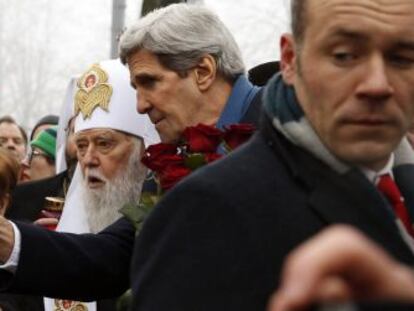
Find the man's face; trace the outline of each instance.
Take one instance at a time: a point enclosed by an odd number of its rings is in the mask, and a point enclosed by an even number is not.
[[[137,110],[142,114],[147,113],[149,117],[154,124],[163,142],[173,142],[179,138],[186,127],[202,122],[202,112],[200,112],[200,93],[194,78],[194,76],[191,72],[184,78],[180,77],[177,73],[162,66],[156,56],[145,50],[141,50],[128,58],[128,64],[131,76],[131,84],[137,91]]]
[[[367,0],[308,0],[307,17],[307,24],[303,42],[298,46],[291,37],[285,36],[282,40],[282,69],[284,80],[289,84],[294,85],[299,101],[313,127],[326,147],[340,159],[354,165],[363,166],[376,170],[383,167],[411,124],[414,116],[414,1],[410,0],[393,1]]]
[[[98,189],[103,187],[105,183],[115,177],[119,171],[125,168],[133,148],[133,144],[132,137],[122,132],[110,129],[90,129],[75,134],[75,141],[77,149],[77,154],[84,178],[85,178],[90,189]]]
[[[0,124],[0,146],[8,149],[14,154],[19,161],[22,161],[25,156],[26,150],[26,146],[22,135],[17,125],[12,123],[4,122]]]
[[[127,136],[128,142],[125,137],[112,138],[119,141],[118,145],[117,156],[113,153],[111,159],[107,159],[113,164],[111,177],[105,177],[102,167],[92,166],[88,169],[82,182],[82,197],[90,231],[96,233],[106,227],[120,217],[119,209],[127,203],[135,203],[141,192],[142,185],[146,177],[146,168],[140,161],[144,148],[142,139],[132,136],[128,136],[116,131],[108,131],[113,133]],[[120,153],[126,156],[121,161]],[[96,137],[101,134],[95,133]],[[81,166],[84,161],[80,160]],[[99,183],[95,180],[99,178]],[[97,183],[100,187],[96,187]]]
[[[30,180],[38,180],[50,177],[55,175],[55,165],[53,160],[49,158],[47,154],[37,147],[33,147],[29,156],[29,170]]]

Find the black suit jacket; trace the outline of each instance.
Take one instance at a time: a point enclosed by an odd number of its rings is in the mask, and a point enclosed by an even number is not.
[[[44,208],[45,202],[45,197],[50,196],[63,196],[63,184],[67,174],[67,170],[55,176],[35,181],[31,181],[20,184],[16,187],[12,194],[12,204],[6,213],[6,217],[11,220],[16,220],[28,222],[33,222],[39,217],[40,211]]]
[[[122,294],[129,287],[129,271],[135,235],[134,227],[127,219],[122,218],[98,234],[84,234],[80,235],[50,231],[33,225],[22,223],[16,223],[21,233],[21,250],[18,268],[14,275],[4,270],[0,270],[0,290],[7,290],[11,292],[85,301],[91,301],[106,298],[113,298]]]
[[[198,171],[182,182],[164,198],[150,216],[134,247],[134,230],[127,220],[122,219],[98,235],[79,235],[55,233],[19,223],[22,236],[22,247],[19,267],[14,277],[3,270],[0,275],[0,284],[16,291],[87,300],[117,296],[127,288],[132,254],[131,283],[134,295],[133,310],[264,310],[269,296],[276,287],[285,255],[299,244],[328,225],[334,223],[348,223],[360,229],[380,244],[398,260],[410,264],[414,262],[413,255],[401,238],[393,220],[387,214],[385,200],[371,189],[372,185],[356,170],[342,178],[306,152],[288,142],[265,120],[263,128],[250,142],[226,158]]]
[[[14,190],[12,194],[12,203],[6,212],[6,217],[11,220],[17,220],[31,223],[39,217],[40,211],[44,208],[45,202],[45,197],[50,196],[63,196],[63,183],[68,173],[65,171],[55,176],[35,181],[27,182],[18,185]],[[16,295],[2,294],[0,297],[0,305],[6,310],[21,310],[40,311],[44,310],[43,297],[36,296]]]
[[[6,271],[0,269],[0,290],[5,290],[22,293],[72,299],[84,301],[91,301],[104,298],[116,297],[123,293],[129,286],[130,265],[135,237],[135,228],[126,218],[122,218],[99,234],[89,234],[79,235],[53,232],[19,222],[17,224],[22,236],[22,245],[19,263],[16,273],[12,275]],[[261,109],[261,90],[256,95],[240,122],[258,125],[258,121]]]
[[[356,169],[341,177],[307,152],[293,145],[274,130],[269,120],[265,120],[262,129],[248,144],[224,159],[196,172],[168,193],[149,217],[135,245],[132,274],[132,285],[134,292],[134,310],[146,311],[159,310],[182,311],[227,310],[265,310],[270,295],[276,288],[285,256],[295,247],[330,224],[339,223],[349,224],[360,229],[400,261],[409,264],[414,264],[413,254],[402,239],[393,219],[389,214],[386,202],[369,181]]]

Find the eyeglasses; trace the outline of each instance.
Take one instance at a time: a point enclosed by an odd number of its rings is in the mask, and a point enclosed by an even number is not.
[[[30,165],[34,157],[39,156],[41,156],[45,158],[48,162],[52,160],[47,154],[43,153],[38,150],[33,150],[33,148],[29,154],[28,160],[28,164]]]

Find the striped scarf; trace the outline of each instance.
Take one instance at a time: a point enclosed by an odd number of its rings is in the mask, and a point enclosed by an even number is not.
[[[265,111],[272,121],[274,127],[279,131],[292,143],[308,151],[314,156],[319,159],[340,174],[346,173],[351,167],[338,159],[333,155],[321,141],[309,122],[298,102],[293,87],[286,85],[283,81],[282,77],[279,73],[271,79],[267,85],[264,94],[264,101]],[[407,139],[404,138],[394,152],[395,160],[393,170],[401,166],[412,166],[414,169],[414,152],[409,144]]]
[[[270,80],[265,89],[263,97],[264,102],[265,112],[270,118],[274,127],[292,143],[308,151],[315,157],[323,162],[342,176],[355,168],[341,161],[332,154],[322,142],[314,130],[298,102],[293,87],[286,85],[279,73]],[[406,138],[403,138],[401,142],[394,152],[394,161],[393,172],[394,178],[405,200],[406,206],[410,215],[411,219],[414,219],[414,152]],[[414,243],[411,243],[412,248],[414,252]]]

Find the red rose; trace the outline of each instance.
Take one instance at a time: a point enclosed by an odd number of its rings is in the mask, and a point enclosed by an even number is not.
[[[151,158],[148,162],[147,159],[142,158],[142,163],[152,170],[153,171],[157,173],[161,173],[165,170],[167,166],[182,165],[184,162],[184,158],[180,155],[160,155],[156,158]]]
[[[184,157],[181,155],[167,155],[163,156],[159,156],[158,161],[154,162],[153,163],[154,166],[157,166],[157,170],[155,171],[158,175],[163,174],[163,173],[167,168],[172,167],[184,167]]]
[[[218,129],[214,127],[201,124],[193,127],[189,127],[185,129],[183,133],[183,137],[187,144],[189,152],[215,152],[218,146],[221,142],[223,133]]]
[[[166,191],[170,189],[176,185],[179,181],[191,173],[191,170],[183,166],[179,166],[171,165],[173,166],[168,166],[159,176],[160,184],[163,191]]]
[[[157,144],[151,145],[145,150],[145,154],[151,157],[156,157],[160,155],[168,154],[172,155],[177,153],[177,147],[175,144],[159,143]]]
[[[169,144],[159,143],[161,144],[150,145],[145,151],[144,155],[141,160],[144,165],[155,172],[158,172],[163,169],[168,161],[178,161],[183,158],[177,155],[177,146],[173,144]]]
[[[233,150],[245,142],[251,137],[255,130],[255,127],[251,124],[235,124],[233,125],[229,125],[231,126],[225,128],[224,136],[224,140],[228,149]]]

